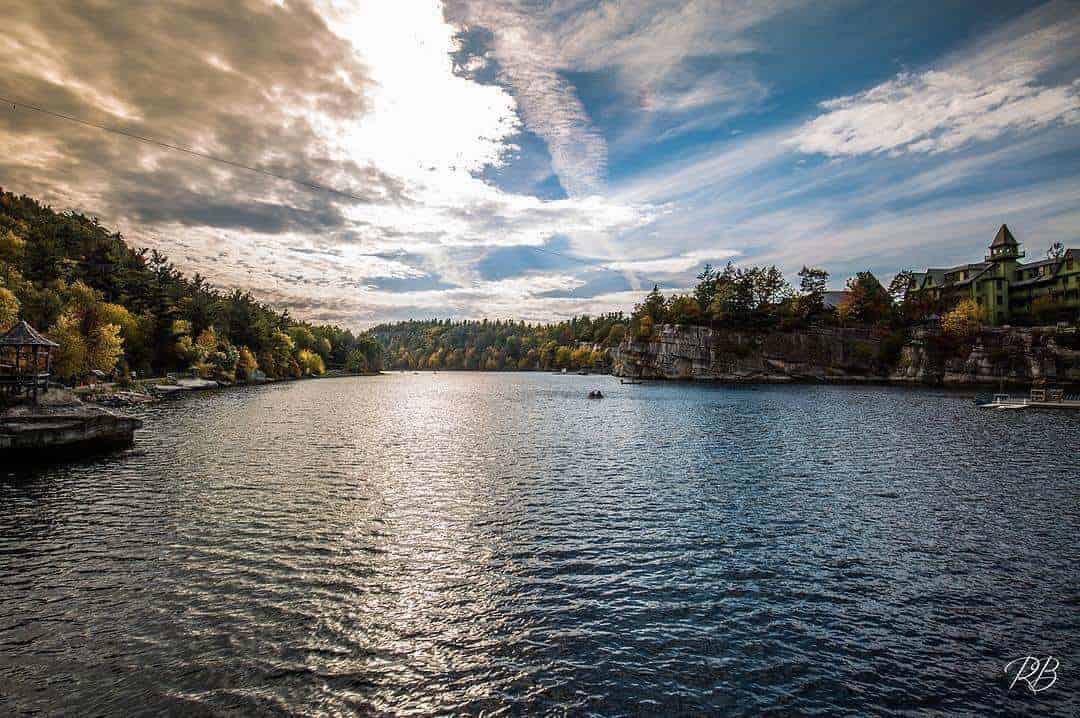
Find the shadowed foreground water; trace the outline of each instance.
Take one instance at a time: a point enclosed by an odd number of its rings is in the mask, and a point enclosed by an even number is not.
[[[927,390],[849,387],[726,388],[680,384],[624,386],[607,377],[441,373],[311,381],[191,396],[150,409],[134,451],[87,463],[28,474],[0,473],[0,614],[0,714],[306,714],[437,713],[755,714],[1078,714],[1080,621],[1080,415],[976,410],[968,397]],[[1003,664],[1028,654],[1059,657],[1058,683],[1035,696],[1009,684]],[[583,398],[596,385],[608,395],[602,402]]]

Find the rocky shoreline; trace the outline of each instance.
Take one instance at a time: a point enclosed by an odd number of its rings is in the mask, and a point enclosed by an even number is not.
[[[1037,383],[1080,385],[1080,336],[1075,327],[989,328],[961,341],[924,328],[902,335],[859,328],[823,327],[786,332],[762,332],[659,325],[646,340],[626,339],[612,353],[614,375],[628,378],[707,381],[726,383],[870,383],[968,387],[1007,385],[1028,386]]]
[[[52,388],[37,405],[27,404],[17,405],[0,412],[0,457],[12,463],[51,462],[92,454],[132,445],[136,430],[142,427],[141,420],[114,412],[104,407],[84,403],[70,391]]]
[[[133,407],[157,402],[167,398],[192,392],[215,390],[308,380],[366,376],[378,376],[382,372],[373,372],[358,374],[337,370],[331,370],[320,376],[280,379],[265,379],[231,382],[191,377],[166,378],[149,380],[126,385],[114,384],[103,384],[87,387],[82,387],[76,390],[81,399],[89,403],[111,408]]]
[[[0,410],[0,459],[15,464],[48,463],[97,454],[129,446],[133,443],[136,430],[142,427],[142,421],[113,410],[142,406],[184,393],[298,380],[292,379],[231,383],[193,378],[180,378],[173,380],[156,380],[124,386],[105,384],[73,390],[53,388],[41,396],[38,404],[19,404]],[[360,375],[337,372],[329,372],[322,376],[309,379]]]

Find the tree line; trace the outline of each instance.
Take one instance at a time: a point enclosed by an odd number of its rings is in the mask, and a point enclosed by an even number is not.
[[[54,376],[64,381],[78,381],[99,372],[124,376],[186,371],[227,381],[319,375],[331,367],[361,373],[382,369],[382,347],[370,337],[340,327],[299,322],[255,299],[248,291],[219,291],[198,274],[186,277],[160,251],[131,247],[119,233],[104,228],[96,218],[75,212],[57,212],[35,200],[0,190],[0,331],[4,331],[21,318],[61,345],[54,356]]]
[[[911,273],[899,272],[887,290],[869,270],[850,277],[839,301],[826,302],[829,273],[820,268],[802,267],[796,289],[776,266],[704,266],[691,293],[664,296],[655,285],[628,317],[620,312],[540,324],[509,320],[413,320],[382,324],[364,333],[299,321],[255,299],[248,291],[215,289],[202,275],[185,276],[160,251],[132,248],[119,233],[104,228],[96,218],[75,212],[57,212],[33,199],[0,190],[0,332],[22,318],[60,344],[54,359],[54,376],[74,382],[100,372],[123,376],[185,371],[226,381],[320,375],[330,367],[363,374],[383,369],[540,370],[608,369],[609,351],[625,338],[649,338],[658,324],[762,330],[792,330],[812,324],[858,325],[897,335],[912,323],[939,312],[946,331],[968,335],[979,326],[978,308],[970,302],[955,308],[932,306],[907,292]]]
[[[894,281],[887,290],[870,271],[860,272],[848,280],[841,299],[835,304],[826,304],[829,273],[823,269],[804,266],[798,274],[800,281],[798,290],[788,282],[779,268],[773,265],[741,267],[730,262],[721,270],[705,264],[692,293],[663,295],[657,286],[633,309],[629,327],[635,337],[644,338],[651,335],[655,325],[705,326],[717,328],[791,330],[813,323],[875,325],[894,325],[905,322],[903,298],[907,288]]]
[[[534,324],[509,320],[413,320],[379,325],[370,330],[370,335],[384,347],[386,367],[402,370],[433,369],[505,371],[607,370],[609,361],[607,349],[618,345],[625,335],[627,318],[621,313],[610,313],[595,317],[579,316],[553,324]]]

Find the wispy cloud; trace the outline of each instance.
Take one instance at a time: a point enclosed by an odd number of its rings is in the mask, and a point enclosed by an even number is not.
[[[822,102],[823,113],[800,128],[791,141],[801,152],[838,156],[887,153],[934,153],[952,150],[972,142],[989,140],[1011,131],[1026,131],[1058,123],[1071,125],[1080,122],[1080,79],[1075,77],[1080,54],[1080,18],[1066,6],[1057,3],[1004,28],[963,56],[953,57],[938,68],[916,73],[903,73],[890,80],[858,94]],[[1056,83],[1042,78],[1060,66],[1074,75]]]
[[[757,46],[747,32],[782,11],[803,4],[794,0],[605,0],[584,11],[571,14],[558,28],[564,64],[578,70],[619,72],[619,83],[657,109],[694,107],[731,101],[759,93],[760,84],[737,59],[756,50]],[[703,58],[725,58],[724,65],[714,70],[703,69],[700,65],[691,67],[687,62]],[[563,9],[580,3],[562,3]]]
[[[630,259],[609,263],[604,267],[618,271],[630,271],[640,273],[683,273],[701,266],[706,263],[719,263],[737,256],[738,252],[734,250],[717,248],[715,249],[693,251],[671,256],[642,259]]]
[[[501,69],[501,78],[515,93],[526,127],[547,142],[554,170],[567,193],[573,197],[597,194],[602,190],[607,160],[607,144],[595,129],[573,87],[559,72],[563,65],[555,38],[545,25],[541,14],[531,12],[516,2],[498,3],[471,1],[451,4],[451,14],[467,24],[478,25],[493,33],[493,53]]]

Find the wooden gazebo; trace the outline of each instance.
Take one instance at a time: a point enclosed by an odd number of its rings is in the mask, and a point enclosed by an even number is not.
[[[39,392],[47,392],[50,373],[52,353],[59,345],[44,337],[24,321],[21,321],[0,338],[0,392],[15,399],[23,394],[36,400]]]

